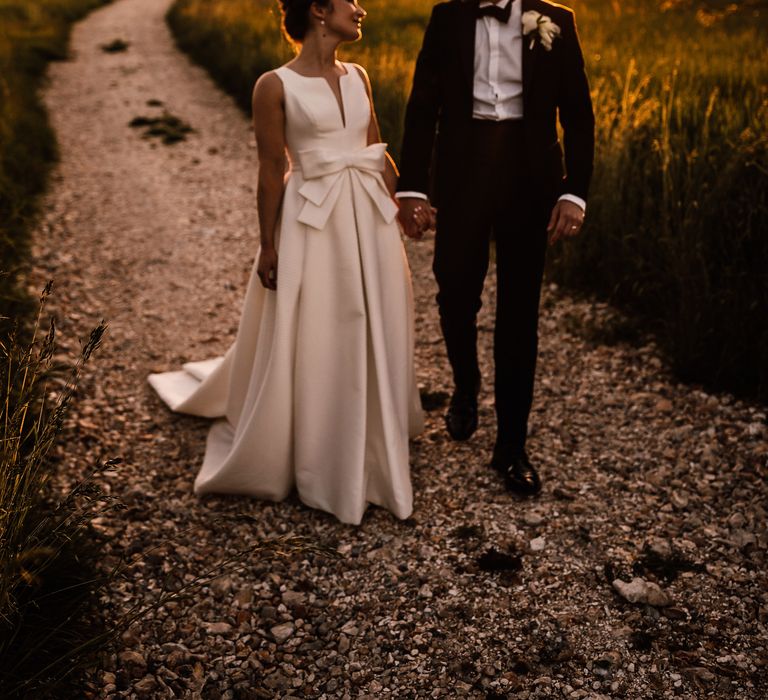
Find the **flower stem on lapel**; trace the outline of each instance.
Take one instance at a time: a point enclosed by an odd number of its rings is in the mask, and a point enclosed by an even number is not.
[[[522,18],[523,36],[531,36],[529,46],[529,50],[533,49],[537,37],[545,50],[549,51],[552,49],[553,41],[562,34],[559,26],[551,20],[551,18],[533,10],[530,10],[523,13]]]

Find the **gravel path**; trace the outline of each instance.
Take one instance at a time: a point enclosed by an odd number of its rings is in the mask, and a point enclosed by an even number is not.
[[[104,602],[118,611],[138,600],[154,600],[164,581],[188,579],[233,550],[277,534],[301,534],[339,550],[338,559],[313,554],[255,560],[245,572],[223,576],[186,603],[169,604],[125,634],[118,649],[93,676],[88,696],[158,698],[507,698],[764,698],[768,693],[766,639],[766,414],[760,408],[673,381],[652,342],[620,343],[621,320],[608,308],[575,302],[552,288],[546,290],[542,319],[542,352],[530,449],[545,478],[545,493],[536,501],[514,501],[486,465],[493,438],[490,381],[482,393],[482,428],[468,445],[447,441],[441,418],[449,379],[433,302],[429,242],[408,245],[417,296],[419,377],[429,404],[427,431],[413,445],[415,516],[404,524],[374,508],[357,529],[304,507],[294,497],[279,505],[236,498],[195,499],[190,489],[203,452],[207,421],[170,414],[146,386],[146,374],[222,353],[233,339],[244,289],[256,247],[255,200],[256,159],[248,122],[229,99],[175,49],[162,18],[171,0],[117,0],[76,26],[71,61],[54,65],[46,96],[63,155],[35,240],[37,266],[29,285],[36,290],[52,276],[64,354],[103,316],[111,325],[103,348],[93,362],[59,452],[62,481],[69,482],[99,458],[122,457],[125,462],[107,484],[129,507],[99,527],[112,537],[105,561],[160,544]],[[164,109],[192,125],[186,139],[171,146],[128,125],[136,117],[161,117]],[[490,360],[491,320],[482,316],[484,367]],[[120,38],[130,43],[126,51],[106,53],[99,46]]]

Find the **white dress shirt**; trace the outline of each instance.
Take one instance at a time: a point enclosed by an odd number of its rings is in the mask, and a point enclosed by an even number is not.
[[[518,0],[507,0],[512,3],[510,21],[504,23],[490,16],[479,17],[476,22],[474,61],[473,106],[473,118],[493,120],[521,119],[523,115],[522,50],[523,43],[522,28],[522,2]],[[488,0],[480,1],[480,8],[494,4]],[[499,3],[502,7],[506,7],[506,3]]]
[[[490,16],[478,17],[475,35],[473,101],[473,118],[498,121],[523,118],[522,52],[523,48],[522,21],[522,0],[503,0],[497,4],[503,8],[512,1],[510,20],[506,24]],[[574,202],[585,212],[587,202],[573,194],[563,194],[559,199]],[[401,191],[396,194],[397,199],[409,197],[429,199],[423,192]],[[495,4],[489,0],[481,0],[480,7]]]

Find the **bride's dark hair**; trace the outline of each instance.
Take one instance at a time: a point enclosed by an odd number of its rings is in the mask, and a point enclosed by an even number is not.
[[[283,32],[291,42],[303,42],[310,25],[310,20],[309,9],[312,4],[316,4],[322,7],[326,7],[330,4],[330,0],[280,0]]]

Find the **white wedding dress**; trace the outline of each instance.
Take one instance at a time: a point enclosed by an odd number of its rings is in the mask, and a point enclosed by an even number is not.
[[[150,375],[149,383],[172,410],[216,419],[209,432],[203,464],[194,484],[195,493],[241,494],[280,501],[295,488],[304,504],[329,512],[345,523],[359,524],[368,503],[383,506],[401,519],[413,512],[407,440],[422,429],[423,419],[413,366],[413,304],[410,274],[396,219],[396,208],[383,181],[386,144],[367,145],[370,105],[365,85],[355,64],[346,64],[340,83],[346,126],[337,100],[326,79],[305,77],[284,66],[275,71],[284,85],[288,155],[290,163],[276,238],[278,253],[277,292],[263,289],[254,265],[235,342],[222,358],[184,364],[183,370]]]

